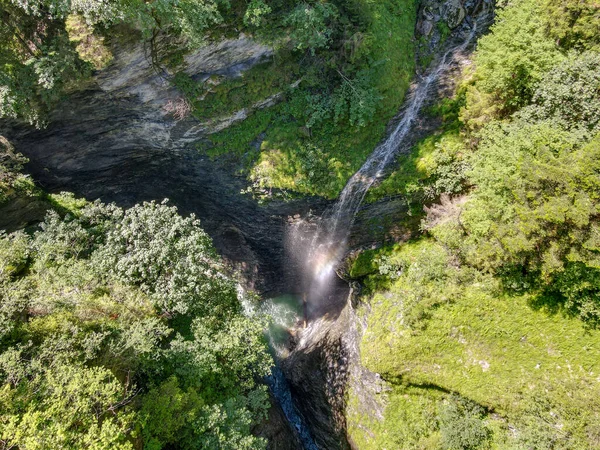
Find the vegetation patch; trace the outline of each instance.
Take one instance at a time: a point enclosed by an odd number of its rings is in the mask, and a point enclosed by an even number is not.
[[[8,447],[43,448],[96,448],[100,449],[167,448],[265,448],[265,441],[251,435],[251,427],[265,418],[268,405],[266,387],[257,382],[270,372],[271,363],[263,333],[266,323],[258,317],[244,317],[234,281],[226,276],[209,239],[194,217],[183,218],[168,204],[144,203],[125,211],[113,205],[86,202],[64,195],[51,198],[67,214],[63,217],[53,210],[35,233],[0,234],[0,424],[0,441]]]
[[[560,314],[549,315],[531,308],[528,296],[503,296],[496,280],[471,269],[451,267],[445,250],[434,242],[420,241],[402,247],[390,256],[380,256],[380,272],[391,278],[386,291],[375,294],[371,300],[368,322],[361,346],[372,350],[363,354],[363,365],[383,376],[392,389],[386,396],[387,407],[383,423],[356,416],[353,426],[366,448],[485,448],[497,446],[501,448],[524,448],[535,442],[537,448],[588,448],[598,444],[591,436],[597,436],[599,386],[595,378],[599,369],[600,333],[586,329],[583,323]],[[374,438],[360,429],[376,433]]]
[[[441,132],[426,138],[401,160],[398,169],[371,194],[372,199],[401,194],[424,209],[421,239],[358,255],[350,272],[367,278],[369,305],[365,307],[366,325],[361,345],[363,365],[383,376],[390,390],[382,397],[386,407],[382,420],[367,419],[350,407],[348,417],[352,438],[364,448],[433,448],[456,449],[487,448],[585,449],[599,447],[598,365],[600,348],[599,259],[599,128],[597,35],[591,36],[600,22],[591,2],[565,2],[521,0],[501,7],[491,33],[480,40],[474,59],[476,68],[467,70],[455,100],[440,104],[432,113],[445,118]],[[567,10],[574,13],[572,22],[550,27]],[[349,406],[357,401],[351,392]]]
[[[222,154],[229,151],[245,153],[249,142],[261,136],[260,156],[254,161],[244,160],[244,169],[251,182],[251,191],[262,196],[272,195],[273,187],[279,192],[314,194],[332,198],[338,194],[350,176],[357,170],[384,135],[386,125],[401,104],[414,70],[414,56],[412,38],[415,14],[413,1],[372,3],[360,1],[351,6],[342,7],[335,2],[310,10],[308,18],[298,9],[293,10],[284,23],[284,30],[299,28],[306,20],[319,29],[328,22],[332,31],[321,35],[316,31],[317,40],[313,42],[310,35],[292,34],[290,44],[280,47],[270,65],[252,69],[239,80],[216,86],[214,95],[208,95],[198,111],[215,109],[210,102],[228,105],[221,110],[233,111],[278,92],[285,92],[284,102],[275,108],[263,135],[255,134],[255,122],[246,120],[210,137]],[[243,141],[231,142],[229,135],[249,137]],[[297,89],[287,89],[295,80],[302,80]],[[276,36],[281,31],[273,25],[270,33]],[[240,84],[239,89],[230,89],[236,83]],[[256,96],[247,94],[252,92],[261,93]]]

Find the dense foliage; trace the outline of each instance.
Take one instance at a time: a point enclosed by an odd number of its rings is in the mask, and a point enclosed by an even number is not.
[[[563,305],[567,311],[580,315],[591,326],[600,318],[597,285],[600,251],[598,235],[600,172],[599,162],[600,84],[600,55],[594,49],[593,40],[582,40],[578,46],[563,47],[551,35],[549,25],[556,10],[534,1],[521,0],[501,9],[490,34],[482,38],[474,56],[475,71],[467,70],[455,99],[434,109],[431,113],[441,115],[445,122],[440,133],[418,144],[415,153],[404,160],[401,169],[372,194],[370,198],[401,191],[417,209],[440,198],[442,204],[429,208],[424,227],[449,249],[460,262],[501,277],[507,289],[535,293],[539,301],[552,309]]]
[[[210,141],[198,145],[212,157],[226,156],[228,160],[237,161],[251,182],[248,191],[260,197],[283,196],[308,193],[334,197],[385,133],[385,123],[397,112],[414,70],[413,34],[416,6],[413,0],[371,2],[364,0],[329,0],[316,2],[276,1],[268,2],[269,13],[262,17],[260,24],[246,29],[258,40],[271,46],[275,52],[271,61],[252,68],[235,80],[214,76],[204,82],[194,81],[190,76],[180,72],[174,78],[175,84],[185,93],[196,117],[204,120],[220,116],[225,117],[243,109],[253,111],[248,119],[209,137]],[[281,102],[266,109],[257,109],[252,106],[275,94]]]
[[[29,185],[27,177],[22,174],[23,165],[27,162],[26,158],[16,152],[13,146],[2,136],[0,136],[0,205],[15,195],[19,191]]]
[[[399,168],[371,194],[371,199],[401,192],[412,206],[412,212],[423,218],[418,241],[361,254],[349,273],[364,278],[372,294],[363,343],[363,364],[382,375],[391,389],[386,398],[386,412],[382,422],[363,416],[356,395],[351,395],[349,412],[352,434],[362,448],[436,448],[459,449],[484,448],[588,449],[598,447],[598,383],[592,379],[597,374],[600,313],[600,56],[598,48],[599,8],[594,1],[519,0],[501,3],[492,32],[480,40],[472,68],[466,68],[454,99],[443,102],[429,112],[444,122],[438,133],[416,144],[413,154],[401,158]],[[371,434],[363,432],[366,422]]]
[[[262,420],[268,405],[265,387],[256,383],[270,371],[271,359],[266,350],[262,320],[243,316],[235,284],[224,274],[210,241],[194,217],[182,218],[172,206],[147,202],[127,210],[95,202],[62,217],[53,211],[33,236],[22,232],[0,235],[0,441],[5,448],[84,448],[111,449],[120,448],[251,449],[264,447],[263,441],[250,435],[252,425]]]

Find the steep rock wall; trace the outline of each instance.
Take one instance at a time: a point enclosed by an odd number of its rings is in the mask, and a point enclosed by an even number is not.
[[[195,143],[202,139],[215,123],[203,124],[191,116],[178,121],[164,108],[171,101],[175,101],[182,96],[151,63],[147,49],[142,43],[114,48],[115,59],[108,68],[97,74],[85,88],[72,94],[53,111],[47,128],[39,130],[12,122],[0,122],[0,132],[12,142],[17,150],[29,158],[28,170],[44,189],[50,192],[71,191],[90,200],[97,199],[126,206],[142,201],[169,198],[184,214],[195,213],[221,253],[233,266],[241,271],[248,287],[263,292],[282,292],[286,290],[282,256],[284,226],[287,216],[323,208],[324,202],[312,199],[286,203],[276,202],[264,207],[240,192],[247,185],[236,174],[235,168],[213,161],[195,151]],[[242,71],[269,58],[272,53],[270,49],[243,36],[209,45],[185,57],[188,74],[195,79],[203,79],[215,74],[226,76],[239,76]],[[230,122],[217,121],[216,126],[223,130]]]

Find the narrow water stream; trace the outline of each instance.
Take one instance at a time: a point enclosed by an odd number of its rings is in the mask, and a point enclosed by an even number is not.
[[[295,404],[287,381],[279,365],[282,358],[286,356],[290,335],[290,330],[297,326],[302,317],[301,303],[293,296],[281,296],[263,303],[261,312],[271,318],[271,322],[267,334],[268,339],[276,365],[272,370],[272,374],[267,379],[267,384],[283,411],[286,418],[297,435],[302,445],[305,450],[318,450],[307,425],[299,413]]]
[[[305,221],[299,221],[288,229],[287,257],[295,261],[296,265],[302,273],[302,291],[306,297],[309,308],[313,310],[318,307],[321,311],[327,309],[323,305],[323,300],[328,298],[337,282],[336,270],[346,253],[348,236],[357,213],[366,194],[375,181],[382,177],[385,170],[410,134],[411,128],[418,117],[425,101],[429,97],[432,87],[454,62],[454,58],[461,54],[469,45],[475,36],[477,30],[476,23],[467,35],[460,39],[460,43],[452,46],[445,52],[434,66],[418,81],[409,94],[402,111],[401,118],[386,140],[376,147],[362,167],[351,177],[335,203],[325,211],[320,219],[309,230]]]

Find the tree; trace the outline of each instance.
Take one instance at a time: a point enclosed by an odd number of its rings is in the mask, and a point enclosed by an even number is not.
[[[364,70],[357,73],[354,79],[350,79],[338,71],[342,81],[340,86],[333,92],[333,101],[334,119],[337,121],[343,118],[347,118],[351,125],[366,126],[374,115],[379,102],[382,98],[377,89],[373,87],[372,79],[368,70]]]
[[[440,428],[442,449],[453,450],[457,449],[470,450],[481,448],[484,444],[490,438],[492,433],[486,426],[484,420],[486,416],[486,412],[484,408],[475,403],[456,394],[453,394],[446,400],[440,408],[438,417]]]
[[[595,0],[545,0],[545,9],[549,18],[548,23],[548,31],[559,43],[563,48],[575,48],[580,50],[591,49],[597,50],[600,43],[600,10]]]
[[[510,124],[492,124],[482,131],[480,144],[472,159],[472,170],[469,177],[475,188],[460,217],[460,228],[467,234],[459,244],[464,260],[482,269],[491,270],[504,275],[508,286],[517,289],[531,289],[543,295],[550,291],[561,298],[573,312],[581,313],[591,324],[600,318],[600,305],[598,301],[598,285],[593,284],[600,268],[600,195],[600,135],[588,143],[581,140],[581,135],[560,129],[549,121],[531,124],[517,121]]]
[[[529,103],[542,76],[546,71],[561,61],[564,57],[546,31],[546,19],[543,7],[537,0],[519,0],[499,10],[491,33],[481,38],[474,59],[476,67],[472,82],[467,91],[467,105],[462,114],[463,121],[472,126],[479,126],[491,117],[503,117],[508,116]]]
[[[53,17],[53,10],[38,2],[20,4],[5,0],[0,1],[0,39],[4,43],[0,49],[0,117],[20,118],[38,126],[43,125],[44,115],[57,100],[65,87],[73,80],[86,75],[88,69],[85,63],[80,61],[75,50],[70,43],[63,25]]]
[[[333,29],[332,25],[338,16],[337,8],[333,4],[320,2],[310,6],[308,3],[301,3],[288,15],[284,22],[285,25],[291,27],[290,37],[294,45],[297,50],[308,50],[314,56],[317,50],[328,47],[331,41],[331,37]]]
[[[239,311],[239,307],[235,285],[223,274],[210,238],[199,226],[199,221],[193,216],[186,218],[179,216],[175,207],[169,207],[165,202],[158,204],[151,202],[136,206],[124,212],[123,217],[107,231],[105,245],[95,253],[94,258],[100,270],[105,271],[125,283],[137,286],[153,300],[159,312],[172,316],[178,314],[195,314],[208,315],[225,319],[228,314]]]
[[[269,397],[259,379],[269,374],[272,363],[264,335],[265,323],[258,317],[244,318],[233,282],[224,272],[210,240],[194,217],[179,217],[176,208],[151,202],[127,210],[97,202],[78,206],[62,217],[53,211],[33,237],[21,232],[0,236],[0,444],[8,448],[131,449],[144,443],[147,448],[224,449],[262,449],[266,442],[251,435],[252,426],[265,418]]]
[[[567,129],[579,129],[585,132],[600,132],[600,54],[593,52],[579,54],[572,52],[569,58],[558,65],[543,76],[532,99],[532,104],[521,111],[519,115],[529,121],[544,120],[551,120],[556,122],[558,126]]]
[[[102,368],[88,368],[80,366],[74,366],[58,361],[44,368],[43,361],[34,361],[27,367],[21,367],[20,371],[29,376],[19,376],[15,374],[18,356],[10,352],[5,352],[0,358],[0,367],[5,379],[12,380],[0,390],[0,440],[6,448],[18,447],[36,450],[51,448],[89,448],[126,450],[134,448],[127,438],[133,423],[134,416],[127,405],[130,401],[130,385],[124,388],[109,370]]]

